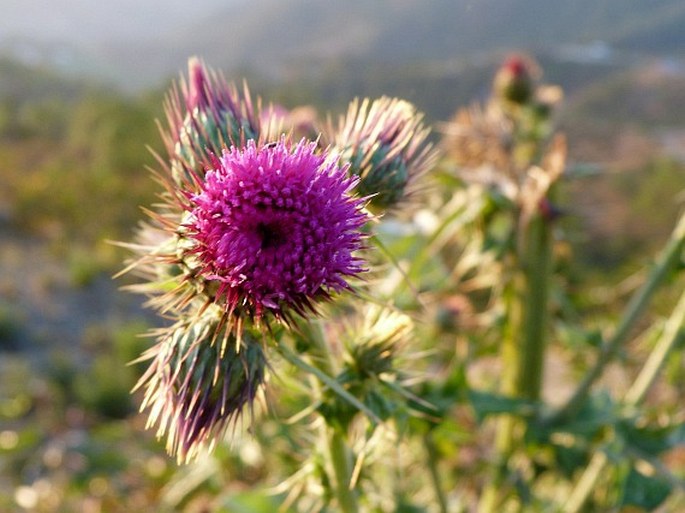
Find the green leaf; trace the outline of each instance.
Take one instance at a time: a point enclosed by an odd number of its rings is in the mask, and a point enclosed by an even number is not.
[[[535,413],[535,404],[529,400],[509,397],[497,394],[473,390],[468,392],[468,397],[475,412],[478,423],[483,421],[486,416],[494,414],[508,414],[525,417],[530,416]]]
[[[594,330],[588,331],[580,327],[573,325],[560,324],[558,328],[560,337],[563,343],[571,349],[580,350],[585,350],[588,346],[598,348],[603,344],[603,338],[601,332],[598,330]]]
[[[627,446],[631,447],[640,452],[654,456],[668,450],[676,445],[682,444],[685,439],[685,425],[680,425],[674,428],[673,426],[657,427],[645,426],[647,427],[636,427],[632,421],[625,420],[617,424],[617,433],[622,436]]]
[[[408,502],[401,501],[397,506],[396,513],[424,513],[427,511],[426,509]]]
[[[616,407],[611,397],[605,390],[599,393],[592,395],[589,400],[585,402],[583,406],[577,414],[566,423],[556,428],[557,430],[566,432],[589,439],[596,435],[602,428],[613,426],[617,421],[617,414]]]
[[[553,445],[554,457],[559,469],[560,469],[567,478],[572,478],[576,470],[587,465],[588,461],[588,455],[586,450],[573,446]]]
[[[641,507],[648,511],[652,511],[658,507],[669,495],[672,488],[670,484],[662,478],[654,476],[648,476],[640,472],[632,467],[624,483],[621,505],[625,506],[629,505]]]
[[[363,402],[368,408],[372,412],[380,419],[385,421],[398,409],[396,404],[389,398],[385,396],[377,390],[371,389],[366,395]]]
[[[291,511],[291,509],[283,510],[279,510],[279,501],[276,497],[271,496],[267,493],[258,491],[250,491],[232,495],[226,499],[217,513],[269,513],[275,511]]]

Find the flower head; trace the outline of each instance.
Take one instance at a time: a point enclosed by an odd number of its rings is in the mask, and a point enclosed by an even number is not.
[[[346,278],[362,271],[361,261],[353,255],[362,245],[361,226],[368,220],[362,209],[363,201],[348,194],[357,181],[347,177],[346,168],[338,165],[336,160],[315,152],[316,144],[303,141],[294,146],[284,138],[276,143],[259,147],[250,140],[244,149],[232,148],[215,161],[214,169],[208,171],[199,193],[194,195],[189,201],[190,219],[187,225],[191,243],[188,250],[197,260],[199,274],[205,279],[216,284],[215,298],[228,312],[241,311],[257,317],[269,311],[282,319],[290,308],[301,314],[314,309],[315,300],[329,297],[330,292],[349,288]]]
[[[493,84],[493,91],[495,95],[505,101],[515,104],[525,104],[532,98],[535,90],[535,85],[534,76],[536,73],[535,66],[531,60],[519,55],[512,55],[502,65],[495,76]]]
[[[260,117],[254,108],[249,91],[245,85],[241,96],[235,85],[227,83],[223,76],[209,69],[198,58],[191,58],[188,63],[188,79],[181,78],[180,89],[176,87],[171,91],[166,100],[165,107],[168,127],[162,134],[166,144],[173,175],[178,183],[192,174],[202,175],[212,155],[221,153],[223,148],[242,144],[247,140],[260,138],[261,129]]]
[[[340,122],[340,126],[335,137],[335,144],[341,153],[344,162],[350,162],[350,174],[360,177],[358,190],[361,195],[370,197],[370,206],[382,211],[395,207],[407,196],[407,192],[413,181],[431,166],[435,157],[430,145],[424,143],[430,130],[423,126],[422,116],[410,102],[394,98],[383,97],[372,102],[367,99],[360,103],[356,101],[352,102],[346,115]]]
[[[180,462],[187,462],[194,458],[206,444],[212,445],[227,426],[236,421],[247,407],[251,410],[259,389],[264,382],[266,363],[261,344],[248,333],[244,333],[238,341],[233,334],[224,331],[224,335],[220,336],[221,313],[216,308],[208,310],[192,322],[181,321],[165,332],[158,343],[142,357],[153,361],[136,386],[145,388],[145,397],[141,409],[149,409],[148,427],[158,425],[157,437],[167,436],[167,452],[175,455]]]

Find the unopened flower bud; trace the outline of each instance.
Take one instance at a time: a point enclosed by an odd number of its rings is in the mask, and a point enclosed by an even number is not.
[[[341,119],[339,128],[335,137],[335,146],[341,153],[343,161],[350,163],[349,173],[360,177],[358,188],[359,195],[370,197],[370,208],[381,212],[396,206],[407,198],[409,190],[415,180],[431,166],[435,157],[435,153],[426,141],[429,131],[422,123],[422,114],[418,113],[413,105],[408,102],[394,98],[383,97],[372,102],[367,99],[360,103],[356,101],[352,102],[345,117]]]
[[[231,330],[220,329],[219,316],[212,312],[188,324],[182,322],[170,329],[146,355],[152,362],[136,387],[145,387],[145,399],[140,409],[149,409],[148,427],[157,425],[157,437],[167,436],[167,451],[181,462],[191,461],[204,447],[211,448],[224,432],[225,428],[238,419],[246,408],[251,409],[257,393],[264,381],[266,362],[260,343],[252,338],[248,330],[244,332],[239,341]]]
[[[535,88],[534,81],[532,75],[531,65],[523,57],[517,56],[512,56],[501,66],[496,75],[494,81],[493,88],[495,96],[511,103],[520,105],[528,103],[532,99]]]
[[[227,83],[223,77],[209,69],[197,58],[190,58],[188,65],[188,78],[181,80],[180,89],[174,88],[168,96],[165,105],[168,127],[163,134],[171,162],[171,167],[177,182],[189,179],[189,175],[195,174],[201,177],[212,155],[220,155],[223,149],[231,146],[244,144],[246,140],[258,139],[260,134],[260,119],[253,106],[249,91],[245,85],[242,96],[235,85]]]

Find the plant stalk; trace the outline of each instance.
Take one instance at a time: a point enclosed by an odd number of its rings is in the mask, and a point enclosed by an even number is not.
[[[524,265],[525,281],[525,296],[523,305],[524,317],[521,338],[522,346],[519,351],[519,365],[517,389],[517,396],[535,401],[539,400],[543,376],[547,336],[548,314],[548,299],[552,266],[552,238],[550,222],[541,215],[535,215],[527,228],[528,233]]]
[[[517,273],[505,289],[505,307],[507,312],[508,320],[503,337],[501,349],[502,377],[500,384],[501,393],[508,396],[514,396],[516,392],[516,385],[519,380],[519,362],[517,346],[518,336],[518,329],[522,315],[521,309],[522,303],[520,293],[523,276]],[[513,448],[514,442],[515,419],[509,415],[503,415],[498,418],[495,439],[495,456],[491,478],[484,488],[479,501],[478,511],[482,513],[493,513],[498,511],[502,485],[506,478],[508,462]]]
[[[620,348],[626,342],[636,323],[640,319],[653,295],[669,273],[679,262],[685,241],[685,213],[679,220],[666,246],[659,256],[647,280],[643,285],[633,296],[629,302],[612,337],[602,348],[594,365],[586,375],[570,398],[556,411],[543,420],[543,424],[550,425],[555,424],[576,413],[586,399],[593,384],[602,374],[605,367],[614,357]]]
[[[678,341],[678,335],[681,328],[685,323],[685,294],[684,292],[664,326],[662,333],[635,381],[625,395],[624,404],[631,407],[639,405],[643,400],[659,374],[668,356]],[[604,453],[596,452],[569,497],[564,509],[565,513],[578,513],[586,502],[608,463],[608,459]]]
[[[447,513],[448,511],[447,500],[441,485],[437,464],[439,458],[433,437],[431,431],[424,436],[424,444],[427,454],[427,461],[431,479],[438,504],[440,513]]]
[[[328,449],[330,457],[330,462],[333,468],[335,487],[335,492],[340,510],[344,513],[358,513],[359,510],[356,495],[350,486],[352,471],[352,463],[350,460],[350,453],[347,446],[344,434],[338,428],[330,426],[326,426]]]
[[[642,401],[658,376],[669,354],[679,339],[678,335],[680,330],[685,322],[685,292],[679,300],[671,315],[664,325],[662,333],[639,374],[633,384],[627,392],[624,400],[626,405],[631,406],[635,406]]]
[[[552,267],[552,242],[551,225],[548,219],[537,213],[524,228],[523,243],[519,257],[519,268],[513,280],[507,307],[509,322],[509,334],[504,339],[502,349],[503,374],[501,390],[504,395],[536,401],[540,398],[546,346],[548,315],[548,296]],[[490,484],[484,491],[479,510],[486,513],[497,512],[502,485],[507,477],[509,459],[515,447],[515,439],[524,430],[519,419],[506,415],[499,420],[496,438],[496,449],[497,455],[495,473]]]
[[[351,487],[352,471],[353,467],[351,459],[351,455],[343,428],[325,423],[322,430],[324,436],[330,463],[333,473],[334,492],[341,512],[346,513],[358,513],[359,509],[357,498],[355,492]],[[315,366],[313,374],[319,378],[324,385],[331,386],[335,384],[334,391],[348,400],[352,399],[354,404],[364,406],[356,398],[352,396],[335,381],[336,369],[326,337],[321,323],[317,321],[312,321],[301,327],[311,344],[310,349],[313,354],[312,360]],[[365,412],[369,410],[364,407]]]

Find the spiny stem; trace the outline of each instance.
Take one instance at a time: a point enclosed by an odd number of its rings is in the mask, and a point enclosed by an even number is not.
[[[540,215],[536,215],[531,221],[527,229],[527,244],[524,264],[525,282],[525,302],[523,306],[525,312],[522,331],[521,347],[519,351],[520,362],[517,389],[518,396],[535,401],[539,400],[542,381],[547,336],[546,335],[548,316],[548,293],[550,285],[552,241],[551,228],[549,221]]]
[[[642,401],[653,384],[670,352],[674,347],[679,339],[678,334],[685,321],[685,292],[681,297],[664,327],[662,333],[635,381],[626,394],[623,403],[628,406],[637,406]],[[569,497],[564,510],[567,513],[576,513],[581,510],[595,486],[596,482],[602,474],[609,461],[603,452],[596,452]]]
[[[438,503],[439,509],[441,513],[447,513],[448,511],[447,500],[441,485],[440,478],[438,471],[437,464],[439,457],[432,434],[429,432],[424,437],[424,444],[427,454],[427,462],[432,484]]]
[[[588,372],[571,397],[556,411],[543,420],[544,425],[555,424],[572,415],[581,407],[594,383],[601,375],[605,367],[613,358],[620,348],[626,341],[635,325],[640,318],[658,287],[660,286],[668,274],[679,262],[685,241],[685,214],[683,214],[677,224],[666,246],[658,258],[647,280],[631,299],[626,308],[613,336],[602,348],[594,365]]]
[[[281,344],[279,348],[284,357],[299,368],[315,376],[325,385],[352,404],[374,421],[378,421],[377,416],[355,397],[348,392],[335,380],[336,370],[322,325],[317,321],[311,321],[305,326],[300,326],[306,333],[316,367],[308,364],[291,351],[287,346]],[[341,427],[323,424],[322,433],[325,439],[329,461],[333,471],[334,492],[340,509],[343,513],[357,513],[359,509],[355,492],[351,489],[352,463],[349,458],[351,454],[346,442],[346,437]]]

